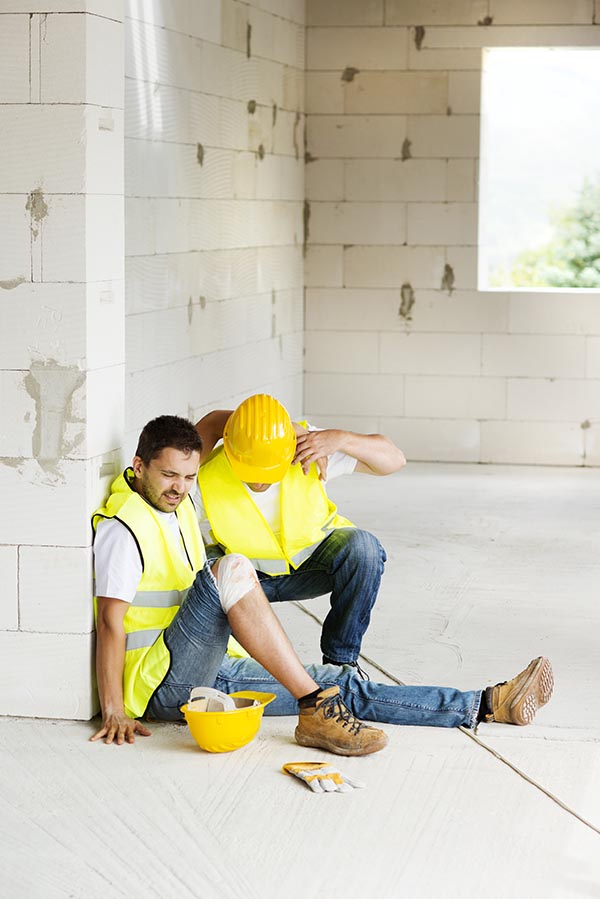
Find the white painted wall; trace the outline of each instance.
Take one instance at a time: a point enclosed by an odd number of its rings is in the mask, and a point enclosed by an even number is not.
[[[115,0],[78,2],[51,0],[36,8],[24,0],[3,0],[0,9],[0,404],[0,493],[3,499],[0,532],[0,714],[88,718],[94,712],[92,661],[93,636],[90,511],[105,495],[123,439],[124,405],[123,229],[123,92],[121,4]]]
[[[194,421],[211,408],[236,406],[247,394],[262,391],[276,394],[296,415],[302,411],[304,132],[304,0],[204,0],[200,2],[130,2],[126,4],[125,134],[126,186],[126,394],[127,448],[132,452],[139,430],[150,418],[166,412],[187,415]]]
[[[386,432],[400,444],[410,459],[578,465],[600,465],[600,295],[582,293],[479,293],[476,278],[477,197],[481,47],[488,46],[583,46],[600,44],[600,7],[589,0],[447,0],[307,0],[307,147],[306,188],[310,211],[306,266],[305,407],[311,420],[359,430]]]

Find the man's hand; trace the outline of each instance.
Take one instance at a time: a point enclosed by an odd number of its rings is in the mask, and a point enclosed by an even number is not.
[[[304,474],[308,474],[311,462],[318,466],[320,480],[326,481],[328,457],[340,448],[340,438],[343,432],[333,429],[310,431],[297,435],[296,452],[292,464],[300,464]]]
[[[327,458],[337,451],[342,452],[357,460],[355,472],[381,476],[393,474],[407,463],[403,453],[389,438],[379,434],[359,434],[339,429],[325,429],[298,434],[296,452],[293,462],[301,464],[303,471],[307,474],[311,463],[315,462],[318,466],[321,480],[326,481]]]
[[[136,733],[142,736],[150,736],[151,732],[143,723],[135,719],[131,719],[124,712],[119,714],[115,713],[109,714],[104,717],[101,729],[90,738],[92,742],[102,738],[106,744],[110,744],[114,742],[118,745],[122,745],[125,742],[130,743],[134,743]]]

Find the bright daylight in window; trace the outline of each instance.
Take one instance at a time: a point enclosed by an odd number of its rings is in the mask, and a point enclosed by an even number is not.
[[[600,48],[495,48],[484,50],[482,73],[480,183],[479,194],[479,286],[480,290],[557,289],[600,289]]]

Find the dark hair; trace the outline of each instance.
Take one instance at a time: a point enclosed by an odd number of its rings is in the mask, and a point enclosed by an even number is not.
[[[136,454],[147,465],[166,448],[173,448],[188,454],[194,451],[200,453],[202,449],[202,442],[193,424],[188,420],[178,416],[164,415],[151,420],[143,429],[139,438]]]

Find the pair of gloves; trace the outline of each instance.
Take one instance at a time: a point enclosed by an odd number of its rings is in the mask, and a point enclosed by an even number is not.
[[[300,779],[315,793],[334,792],[350,792],[354,789],[364,788],[365,784],[361,782],[352,780],[343,774],[336,768],[326,763],[312,762],[286,763],[281,770]]]

